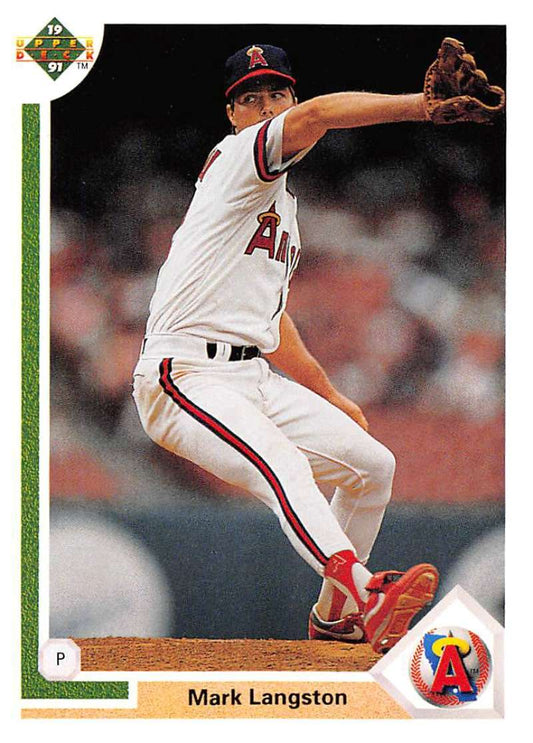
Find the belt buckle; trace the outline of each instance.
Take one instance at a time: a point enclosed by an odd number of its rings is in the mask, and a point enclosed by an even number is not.
[[[232,344],[229,359],[231,361],[239,361],[243,359],[244,351],[244,346],[233,346]]]
[[[234,361],[248,360],[256,357],[260,354],[255,346],[237,346],[231,345],[227,360]],[[206,345],[207,355],[211,360],[219,356],[220,345],[223,349],[225,344],[213,342],[207,342]]]
[[[256,358],[260,355],[258,348],[255,346],[248,346],[244,348],[243,357],[246,360],[248,360]]]

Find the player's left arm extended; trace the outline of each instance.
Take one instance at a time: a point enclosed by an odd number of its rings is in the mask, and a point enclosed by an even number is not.
[[[276,351],[265,356],[270,362],[297,382],[323,397],[331,403],[342,410],[361,426],[364,430],[368,430],[368,422],[358,405],[340,393],[331,382],[323,368],[307,349],[290,316],[284,311],[280,321],[280,343]]]
[[[424,121],[428,119],[423,93],[395,95],[361,92],[340,92],[316,97],[295,106],[288,113],[284,122],[283,145],[283,156],[286,157],[314,144],[330,129],[365,127],[370,125],[408,121]]]

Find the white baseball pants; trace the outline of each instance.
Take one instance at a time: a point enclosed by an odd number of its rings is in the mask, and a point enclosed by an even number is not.
[[[378,533],[391,492],[395,461],[392,453],[367,433],[343,412],[306,388],[273,372],[266,361],[260,358],[233,362],[194,358],[151,357],[144,354],[134,370],[134,397],[143,427],[149,436],[162,447],[196,464],[225,481],[248,490],[272,509],[296,551],[321,575],[329,556],[341,550],[354,549],[362,562],[366,561]],[[337,487],[330,505],[315,483],[327,483]]]

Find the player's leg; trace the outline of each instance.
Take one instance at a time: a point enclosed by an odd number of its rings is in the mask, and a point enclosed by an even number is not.
[[[317,635],[354,641],[354,625],[364,626],[366,634],[375,649],[388,649],[406,632],[410,621],[420,608],[432,598],[437,586],[436,569],[426,564],[414,567],[404,575],[395,571],[373,575],[364,567],[380,528],[385,510],[391,496],[395,462],[392,454],[344,413],[307,389],[272,373],[265,388],[268,404],[267,411],[277,425],[308,457],[316,481],[334,485],[336,489],[330,508],[353,545],[355,551],[343,555],[326,568],[320,596],[315,606]],[[351,580],[353,587],[345,591]]]
[[[136,379],[134,395],[143,425],[149,436],[163,447],[193,462],[227,482],[248,490],[268,505],[278,517],[283,530],[296,550],[322,576],[330,555],[351,548],[351,544],[334,517],[325,498],[317,487],[307,458],[260,410],[263,400],[258,390],[258,381],[263,372],[260,366],[252,363],[241,365],[231,364],[231,373],[219,374],[208,372],[180,374],[170,359],[165,359],[157,370],[147,362],[143,362],[145,375]]]
[[[366,586],[372,576],[365,566],[380,528],[386,508],[391,496],[395,462],[391,452],[367,433],[345,414],[305,388],[287,380],[275,377],[272,382],[277,390],[270,409],[273,419],[308,458],[316,481],[334,486],[335,491],[331,504],[331,511],[354,547],[359,560],[353,567],[354,579],[363,603],[369,598]],[[317,603],[317,610],[322,618],[332,621],[356,610],[346,593],[338,590],[330,580],[324,579]]]
[[[308,450],[308,456],[316,481],[335,486],[334,494],[331,500],[331,511],[352,543],[362,564],[366,565],[381,526],[386,509],[391,497],[395,463],[394,457],[388,449],[363,431],[357,424],[350,421],[344,434],[346,441],[352,441],[351,457],[344,457],[340,464],[331,451],[326,453]],[[343,596],[330,580],[324,579],[316,606],[321,615],[331,620],[338,619],[345,611]],[[339,435],[335,411],[329,419],[330,424],[336,427],[337,434],[332,436],[333,443]],[[369,593],[365,591],[361,592],[366,602]]]
[[[353,545],[361,562],[367,561],[381,525],[385,511],[390,499],[395,468],[395,458],[389,450],[365,431],[343,412],[303,386],[271,373],[264,388],[267,398],[266,413],[283,432],[307,457],[312,469],[315,481],[336,487],[331,503],[331,510]]]

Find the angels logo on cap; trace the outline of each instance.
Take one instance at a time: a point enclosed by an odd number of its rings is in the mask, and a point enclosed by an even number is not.
[[[263,56],[263,49],[260,47],[254,45],[247,50],[246,53],[250,58],[249,69],[253,69],[256,65],[269,66]]]
[[[289,60],[285,51],[278,47],[265,44],[253,44],[245,47],[237,52],[227,59],[225,67],[225,92],[226,98],[239,85],[247,80],[262,75],[269,75],[279,77],[285,80],[288,85],[296,82],[292,72]]]

